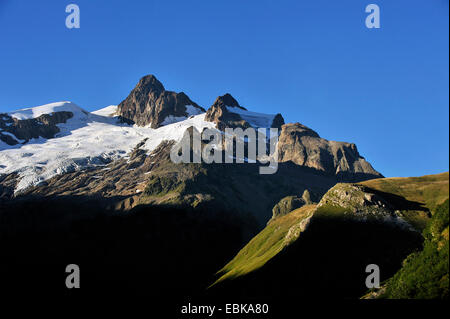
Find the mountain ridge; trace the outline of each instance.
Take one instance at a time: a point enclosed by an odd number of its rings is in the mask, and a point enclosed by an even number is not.
[[[30,186],[40,185],[56,175],[81,171],[87,168],[102,167],[121,158],[128,158],[135,147],[146,138],[146,142],[141,147],[148,155],[164,141],[179,141],[189,127],[194,126],[200,133],[206,128],[215,128],[222,134],[225,127],[258,128],[276,127],[280,129],[280,137],[278,145],[280,163],[291,163],[320,170],[328,174],[339,176],[336,180],[364,179],[383,176],[371,167],[359,154],[354,144],[328,141],[320,138],[318,134],[300,124],[285,124],[281,114],[265,114],[249,111],[243,107],[228,93],[217,98],[208,110],[197,108],[194,103],[193,108],[204,113],[187,116],[186,108],[192,101],[182,93],[166,91],[163,85],[154,76],[150,75],[142,78],[126,99],[115,110],[112,105],[105,111],[99,110],[99,114],[86,112],[72,103],[66,102],[57,103],[57,107],[50,105],[28,109],[25,113],[30,114],[34,112],[40,116],[56,120],[66,114],[58,123],[50,135],[36,134],[32,128],[28,133],[34,138],[12,145],[0,144],[0,175],[16,173],[9,178],[2,177],[3,189],[8,189],[8,194],[15,183],[16,191],[21,191]],[[11,139],[18,139],[12,132],[9,117],[3,116],[0,120],[0,134]],[[22,118],[13,121],[33,121],[34,125],[40,128],[48,126],[40,124],[39,118]],[[143,125],[129,125],[130,121],[134,121],[137,117],[141,118],[138,122]],[[48,110],[45,115],[41,110]],[[57,111],[64,110],[68,114]]]
[[[118,270],[133,274],[134,283],[153,283],[157,288],[149,295],[186,296],[234,296],[238,298],[323,297],[324,292],[335,292],[346,298],[359,298],[365,293],[363,268],[369,263],[379,263],[383,269],[383,279],[395,274],[404,258],[423,243],[421,231],[428,227],[432,213],[448,195],[448,174],[402,180],[383,178],[359,152],[355,144],[324,139],[314,130],[300,123],[285,123],[281,114],[266,114],[249,111],[228,93],[217,98],[207,110],[196,106],[186,94],[167,91],[153,75],[141,79],[125,100],[118,106],[110,106],[90,113],[65,102],[26,109],[0,116],[0,134],[17,140],[18,129],[23,121],[31,121],[33,127],[55,125],[55,132],[45,136],[30,129],[30,138],[11,145],[0,141],[0,216],[6,241],[13,244],[6,250],[7,262],[0,265],[0,274],[15,274],[10,281],[17,282],[22,276],[13,261],[26,259],[30,256],[44,256],[46,265],[37,265],[45,273],[48,261],[55,269],[62,255],[56,253],[69,247],[91,272],[90,282],[101,287],[107,279],[117,276]],[[224,140],[226,128],[257,129],[277,128],[279,136],[274,154],[269,154],[277,168],[275,174],[259,174],[260,161],[239,163],[176,163],[170,158],[173,146],[196,131],[212,130]],[[120,287],[127,287],[129,277],[123,275]],[[204,151],[210,140],[201,139],[200,148]],[[448,233],[437,227],[441,237],[448,240]],[[106,274],[100,263],[107,263],[111,268]],[[290,295],[284,290],[291,285],[295,286]],[[402,287],[398,279],[392,287]],[[117,292],[111,283],[109,292]],[[245,148],[251,140],[244,138]]]

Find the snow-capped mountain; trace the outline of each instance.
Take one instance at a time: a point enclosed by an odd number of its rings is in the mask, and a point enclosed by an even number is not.
[[[205,114],[196,115],[184,120],[162,126],[156,129],[121,123],[116,113],[118,106],[110,106],[90,113],[70,102],[60,102],[12,112],[7,114],[21,121],[36,118],[44,114],[52,114],[63,111],[70,112],[74,115],[64,123],[56,124],[60,131],[52,138],[34,138],[26,142],[5,131],[0,131],[2,135],[7,133],[20,143],[15,145],[9,145],[2,141],[0,145],[0,174],[9,174],[15,172],[19,174],[20,180],[16,188],[16,192],[38,184],[56,175],[91,167],[105,165],[119,158],[127,156],[138,143],[147,137],[148,141],[143,147],[150,152],[165,140],[179,140],[188,127],[193,126],[200,130],[206,127],[214,127],[213,123],[204,121]]]
[[[58,175],[80,171],[88,168],[101,167],[122,158],[127,159],[139,143],[139,149],[150,155],[163,141],[179,141],[189,127],[194,127],[200,132],[207,128],[215,128],[221,131],[226,127],[276,127],[280,129],[279,157],[281,162],[292,161],[295,165],[310,167],[331,175],[347,174],[351,177],[361,173],[363,178],[371,176],[381,176],[359,154],[354,144],[328,141],[319,137],[317,133],[299,124],[285,124],[281,114],[266,114],[249,111],[243,107],[229,94],[218,97],[207,111],[188,98],[185,94],[166,91],[160,82],[152,75],[142,78],[126,99],[118,106],[112,105],[90,113],[72,102],[59,102],[0,114],[0,188],[6,176],[14,174],[14,193],[17,195],[31,186],[36,186]],[[315,134],[305,134],[306,130]]]
[[[285,123],[281,114],[265,114],[252,111],[241,105],[229,94],[219,96],[207,110],[199,106],[184,94],[167,91],[154,76],[145,76],[122,103],[90,112],[71,102],[59,102],[0,114],[0,209],[2,240],[6,245],[7,274],[21,274],[14,277],[14,285],[24,273],[16,269],[17,259],[29,268],[29,262],[39,261],[60,265],[62,260],[75,260],[96,278],[114,278],[124,270],[127,274],[126,281],[141,283],[149,269],[154,286],[154,273],[165,283],[158,285],[158,294],[165,288],[173,297],[173,287],[192,287],[192,282],[200,278],[202,292],[212,277],[203,275],[218,270],[221,264],[248,241],[271,220],[273,206],[287,196],[306,194],[303,204],[312,203],[307,199],[320,198],[338,182],[361,181],[382,176],[358,152],[355,144],[325,140],[311,129],[299,123]],[[265,164],[248,160],[245,164],[227,163],[175,163],[170,156],[174,145],[194,129],[200,132],[208,128],[228,137],[225,128],[260,128],[278,128],[277,156],[270,157],[273,161]],[[261,165],[276,165],[276,174],[260,174]],[[104,267],[99,265],[112,265],[117,272],[104,274]],[[205,139],[200,142],[200,148],[210,143]],[[114,280],[113,292],[120,295]],[[173,284],[167,285],[167,278],[174,278]],[[288,234],[297,232],[296,224]],[[243,139],[245,148],[251,139]],[[136,279],[130,279],[129,274],[137,274]],[[103,290],[105,280],[98,280]],[[141,264],[142,256],[149,261]],[[193,278],[187,284],[185,278]],[[238,159],[237,151],[232,157]]]

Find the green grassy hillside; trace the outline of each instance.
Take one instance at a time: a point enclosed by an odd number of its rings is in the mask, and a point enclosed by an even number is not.
[[[447,276],[442,275],[442,256],[448,256],[448,225],[442,229],[442,217],[439,208],[449,197],[449,173],[428,176],[405,178],[386,178],[367,181],[356,184],[338,184],[327,192],[318,205],[310,205],[297,209],[286,215],[274,219],[237,254],[219,273],[220,277],[214,284],[214,289],[219,290],[222,285],[227,292],[241,291],[244,296],[251,297],[251,293],[261,296],[283,292],[282,288],[294,285],[299,287],[298,295],[308,295],[307,290],[320,295],[320,291],[331,282],[341,285],[349,283],[345,288],[345,296],[356,296],[364,291],[364,265],[374,262],[384,269],[382,280],[387,280],[402,267],[402,261],[411,253],[421,251],[423,238],[419,233],[430,234],[432,228],[439,234],[439,241],[433,241],[433,247],[444,246],[439,252],[425,242],[424,251],[407,259],[408,269],[413,269],[414,265],[408,262],[418,257],[416,264],[428,265],[422,270],[434,278],[439,278],[440,282],[433,281],[433,286],[445,285],[448,292],[448,262],[447,266]],[[408,298],[411,294],[400,295],[398,291],[394,292],[396,285],[392,284],[391,297]],[[330,272],[323,272],[321,263],[330,262]],[[437,266],[424,263],[431,258],[437,262]],[[311,225],[299,231],[299,225],[305,226],[307,220]],[[412,278],[406,269],[405,274],[396,276]],[[335,276],[345,274],[346,278],[340,278]],[[339,261],[339,266],[333,266]],[[437,275],[430,275],[436,271]]]
[[[394,277],[388,280],[386,291],[380,298],[399,299],[411,298],[422,299],[443,299],[449,297],[449,200],[447,199],[444,203],[438,206],[431,221],[423,233],[425,238],[424,247],[422,251],[414,253],[407,257],[403,263],[402,269],[396,273]]]
[[[256,270],[264,265],[268,261],[276,255],[286,246],[297,239],[301,231],[301,223],[313,214],[316,205],[307,205],[293,211],[287,215],[274,219],[267,225],[267,227],[256,236],[237,254],[235,258],[231,261],[219,272],[221,276],[216,283],[228,279],[244,275]]]
[[[445,201],[449,196],[449,172],[440,174],[423,176],[419,177],[395,178],[385,178],[369,180],[359,183],[377,190],[403,197],[407,200],[421,203],[431,211],[434,211],[437,206]]]

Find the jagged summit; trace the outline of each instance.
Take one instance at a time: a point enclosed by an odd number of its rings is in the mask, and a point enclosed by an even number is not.
[[[214,122],[219,130],[223,130],[227,127],[234,128],[263,127],[267,128],[274,127],[280,128],[284,124],[284,120],[281,114],[267,114],[251,112],[239,104],[239,102],[229,93],[217,97],[213,104],[207,111],[194,102],[183,92],[178,93],[166,90],[161,82],[153,75],[147,75],[140,79],[137,85],[130,93],[127,98],[118,105],[117,114],[123,122],[140,126],[149,126],[152,128],[157,128],[164,125],[182,121],[193,115],[197,115],[206,111],[205,121]]]
[[[163,85],[154,75],[150,74],[145,76],[140,79],[136,87],[144,93],[146,91],[151,91],[157,93],[161,93],[165,91],[165,89]]]
[[[250,127],[250,124],[246,121],[238,114],[230,111],[227,107],[234,108],[245,111],[246,109],[241,107],[237,101],[228,93],[218,97],[213,104],[207,111],[205,116],[205,120],[216,123],[217,128],[222,131],[227,127],[231,128],[240,127],[244,129]]]
[[[282,123],[284,125],[284,120],[281,114],[267,114],[248,111],[247,109],[243,107],[228,93],[218,97],[206,113],[205,120],[216,123],[218,129],[223,130],[227,127],[233,128],[240,127],[244,129],[250,127],[259,128],[257,127],[268,128],[274,127],[281,128]]]
[[[248,110],[240,105],[238,102],[231,94],[227,93],[225,95],[217,97],[217,98],[213,104],[213,106],[222,106],[237,107],[243,110]]]
[[[119,115],[124,122],[137,124],[139,126],[145,126],[149,125],[153,128],[157,128],[164,125],[183,120],[191,116],[206,112],[203,108],[194,102],[183,92],[179,93],[170,91],[166,91],[161,82],[153,75],[147,75],[140,79],[137,85],[130,93],[127,98],[118,105],[117,115]]]

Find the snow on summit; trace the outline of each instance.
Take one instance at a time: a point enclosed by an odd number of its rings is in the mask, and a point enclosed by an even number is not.
[[[96,111],[93,111],[92,114],[100,115],[103,116],[110,117],[114,116],[117,111],[117,105],[111,105],[104,108],[100,109]]]
[[[8,113],[8,115],[19,120],[24,120],[29,119],[36,118],[44,114],[50,114],[56,112],[63,112],[61,111],[72,112],[74,115],[74,117],[80,116],[82,114],[86,114],[87,112],[75,104],[67,101],[58,102],[30,108],[27,108]]]
[[[54,138],[47,139],[41,138],[18,142],[23,143],[11,146],[0,141],[0,175],[16,172],[20,179],[15,191],[17,193],[31,186],[37,185],[57,175],[96,166],[106,165],[112,161],[127,156],[137,144],[147,138],[146,144],[141,147],[149,153],[165,140],[180,140],[187,129],[192,125],[201,132],[205,128],[216,128],[216,123],[205,120],[205,113],[201,113],[198,108],[188,105],[186,107],[188,116],[178,117],[168,116],[161,127],[154,129],[150,125],[144,126],[130,125],[120,122],[117,115],[117,105],[111,105],[93,112],[88,112],[71,102],[64,101],[11,112],[7,114],[19,120],[25,120],[39,117],[44,114],[50,114],[58,112],[70,112],[74,115],[64,123],[57,124],[59,131]],[[230,112],[237,113],[254,127],[269,127],[273,120],[273,115],[252,112],[228,106]]]
[[[249,110],[244,110],[237,107],[230,106],[226,106],[226,107],[229,112],[239,114],[241,118],[248,122],[251,126],[256,127],[266,128],[271,127],[271,126],[276,115],[274,114],[269,114],[247,111]]]
[[[192,125],[200,131],[207,127],[211,128],[215,127],[215,123],[204,121],[205,114],[190,114],[189,118],[154,129],[147,127],[132,126],[119,122],[116,112],[118,106],[110,106],[91,113],[70,102],[58,102],[32,108],[24,109],[8,113],[10,116],[21,120],[39,117],[40,115],[63,111],[72,112],[74,116],[65,123],[57,124],[60,131],[54,138],[48,139],[40,138],[31,140],[27,143],[10,146],[4,143],[0,143],[0,175],[15,172],[19,174],[20,180],[15,191],[17,193],[31,186],[37,185],[56,175],[79,170],[90,167],[105,165],[114,160],[124,157],[140,142],[146,138],[149,138],[143,148],[150,152],[165,140],[177,140],[181,139],[186,129]]]
[[[167,116],[161,124],[161,125],[165,126],[164,125],[172,124],[178,122],[183,121],[193,116],[197,115],[202,114],[201,110],[197,108],[192,105],[186,105],[186,109],[187,117],[185,116],[176,117],[172,115]]]

